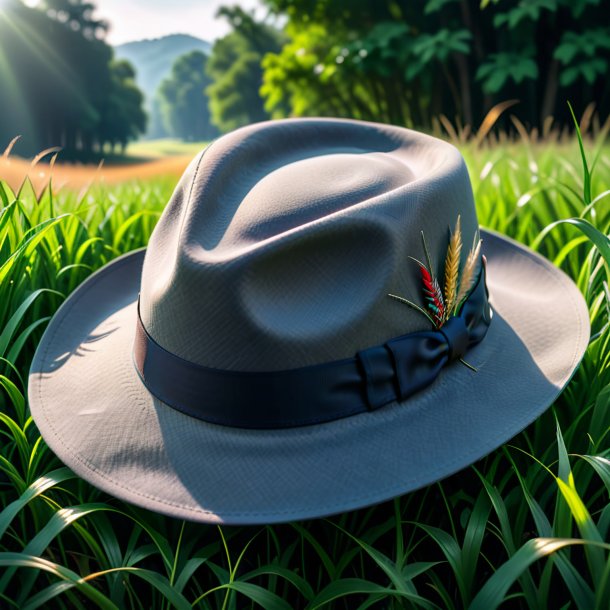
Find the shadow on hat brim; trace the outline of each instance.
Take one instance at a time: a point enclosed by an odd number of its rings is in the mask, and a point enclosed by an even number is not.
[[[49,447],[80,476],[112,495],[145,508],[179,518],[210,523],[246,524],[271,523],[324,516],[374,504],[437,481],[471,464],[518,433],[550,406],[576,370],[589,341],[588,308],[573,282],[550,262],[505,237],[483,230],[483,250],[488,260],[488,283],[494,316],[485,340],[467,353],[467,360],[479,370],[475,373],[458,362],[448,365],[432,385],[409,399],[377,410],[323,424],[279,430],[248,430],[205,423],[172,409],[150,395],[135,371],[131,356],[143,250],[120,257],[90,277],[67,299],[47,328],[32,363],[29,381],[29,397],[32,414]]]

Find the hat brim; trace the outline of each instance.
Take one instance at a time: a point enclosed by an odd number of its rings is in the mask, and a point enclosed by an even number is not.
[[[118,498],[173,517],[211,523],[246,524],[281,522],[327,515],[367,506],[424,486],[464,468],[514,436],[548,408],[573,375],[589,342],[589,322],[587,305],[572,281],[550,262],[506,237],[482,230],[489,290],[494,314],[486,339],[468,352],[466,360],[479,370],[475,373],[457,361],[446,367],[432,385],[402,403],[394,403],[374,411],[318,425],[276,430],[248,430],[212,424],[184,415],[151,396],[138,376],[131,360],[141,270],[145,252],[141,250],[120,257],[90,277],[68,298],[51,321],[34,356],[29,379],[29,399],[33,418],[51,449],[80,476]]]

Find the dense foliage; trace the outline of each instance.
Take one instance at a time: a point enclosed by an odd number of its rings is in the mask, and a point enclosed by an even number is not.
[[[541,127],[549,116],[570,123],[564,100],[569,99],[581,107],[596,99],[602,117],[610,113],[610,83],[606,77],[610,58],[610,28],[608,24],[608,3],[594,0],[408,0],[264,0],[269,7],[288,18],[285,29],[290,39],[280,52],[267,55],[263,60],[265,108],[275,117],[325,115],[379,120],[396,124],[428,128],[441,113],[464,125],[478,126],[489,109],[497,102],[515,98],[522,102],[515,112],[522,122]]]
[[[553,407],[517,437],[482,460],[442,482],[378,506],[325,519],[267,527],[216,527],[181,522],[141,510],[101,493],[62,466],[40,438],[28,412],[26,390],[28,368],[42,329],[62,301],[89,273],[120,254],[145,244],[176,180],[161,179],[109,188],[98,186],[81,196],[67,191],[55,195],[49,187],[38,198],[27,183],[15,193],[0,181],[0,567],[0,606],[8,608],[209,609],[374,609],[425,608],[492,610],[505,600],[515,608],[575,608],[579,610],[606,610],[610,605],[610,453],[608,449],[610,412],[610,294],[606,285],[610,255],[610,207],[610,151],[603,147],[591,175],[591,163],[582,167],[576,144],[540,145],[527,141],[482,149],[477,142],[461,146],[470,170],[480,222],[532,246],[563,268],[577,283],[590,305],[593,337],[583,363]],[[570,224],[554,224],[570,217],[585,234]]]
[[[160,85],[158,95],[166,133],[187,141],[195,141],[210,140],[219,133],[211,124],[208,106],[208,98],[205,92],[206,87],[211,83],[211,79],[206,75],[205,67],[208,60],[205,54],[200,51],[193,51],[180,56],[174,63],[170,74]]]
[[[259,93],[262,82],[262,72],[261,63],[265,54],[269,52],[278,53],[284,38],[278,30],[262,22],[257,22],[252,15],[236,6],[221,8],[218,15],[227,18],[232,27],[232,32],[215,42],[207,67],[207,71],[212,80],[206,91],[210,101],[210,109],[213,123],[223,132],[251,123],[267,119],[269,115],[263,107],[263,101]]]
[[[32,9],[18,0],[4,0],[0,7],[0,93],[0,142],[7,142],[20,133],[23,137],[20,150],[36,152],[44,148],[59,146],[64,149],[64,156],[90,157],[94,151],[101,152],[104,146],[124,146],[144,131],[146,122],[142,94],[135,85],[133,70],[126,62],[113,61],[113,50],[102,40],[108,24],[95,19],[93,5],[82,0],[43,0]]]
[[[553,119],[564,125],[570,122],[564,101],[569,98],[582,107],[595,98],[602,118],[610,113],[610,85],[605,77],[610,62],[610,29],[604,20],[607,9],[599,0],[500,0],[417,0],[264,0],[282,29],[272,26],[268,15],[261,23],[238,7],[224,7],[218,14],[228,19],[234,31],[215,42],[206,70],[212,81],[207,88],[212,121],[222,133],[253,121],[291,116],[343,116],[430,129],[439,118],[448,117],[451,122],[476,128],[495,104],[511,99],[521,104],[512,110],[522,123],[545,130]]]

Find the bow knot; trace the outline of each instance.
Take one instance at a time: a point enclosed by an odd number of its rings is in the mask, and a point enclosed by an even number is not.
[[[446,339],[448,347],[449,360],[453,360],[462,358],[466,352],[469,344],[469,333],[465,321],[462,317],[451,317],[439,330]]]
[[[478,343],[484,338],[490,323],[490,313],[483,270],[473,291],[462,307],[459,315],[449,318],[440,329],[410,333],[393,339],[383,345],[361,351],[358,356],[364,379],[367,402],[370,409],[375,409],[395,400],[402,401],[433,382],[443,367],[453,360],[462,358],[469,348]]]

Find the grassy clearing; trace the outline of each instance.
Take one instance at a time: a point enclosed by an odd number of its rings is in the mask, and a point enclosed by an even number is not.
[[[17,193],[4,184],[0,188],[0,539],[0,606],[8,608],[220,608],[228,610],[263,607],[269,610],[332,608],[345,609],[452,608],[492,609],[507,601],[510,607],[600,609],[610,608],[610,434],[610,293],[606,285],[610,248],[610,150],[601,148],[592,177],[583,168],[577,143],[552,147],[525,142],[487,149],[468,145],[462,148],[471,173],[481,224],[510,235],[542,252],[574,278],[589,303],[594,337],[582,365],[555,405],[520,435],[473,466],[440,483],[381,505],[327,519],[267,527],[220,528],[180,522],[132,507],[99,492],[64,468],[45,446],[29,416],[25,386],[30,360],[45,324],[67,294],[91,272],[119,254],[145,244],[174,184],[170,179],[89,189],[84,196],[64,190],[56,198],[48,188],[39,196],[27,185]],[[577,226],[556,221],[575,217]],[[585,145],[593,159],[595,143]]]
[[[180,140],[167,138],[152,140],[143,140],[135,142],[129,144],[126,152],[128,157],[152,159],[157,159],[176,156],[193,156],[206,146],[206,142],[185,142]]]
[[[144,164],[159,161],[164,161],[175,158],[191,158],[206,146],[208,142],[186,142],[178,139],[168,138],[162,138],[153,140],[141,140],[130,143],[123,154],[116,153],[106,153],[103,157],[105,166],[119,168],[123,166],[130,166]]]

